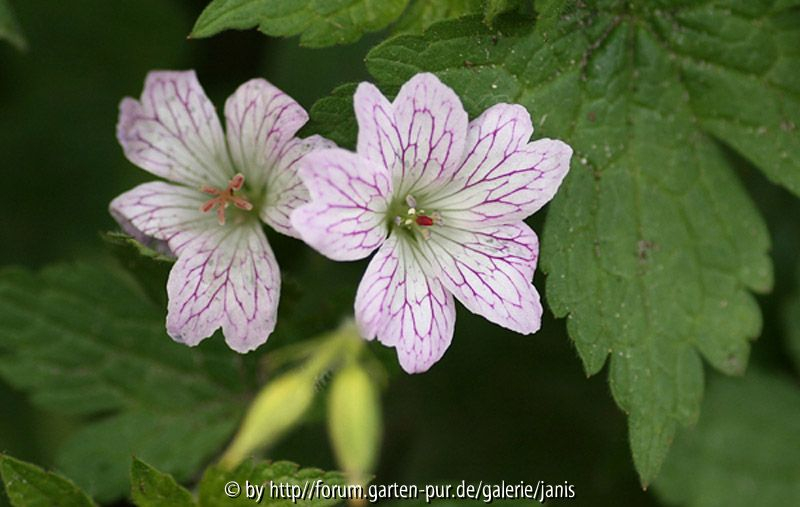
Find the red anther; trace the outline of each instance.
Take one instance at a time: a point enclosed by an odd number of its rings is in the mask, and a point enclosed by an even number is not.
[[[230,181],[228,187],[229,190],[233,190],[237,191],[241,189],[243,185],[244,181],[244,177],[241,173],[237,173]]]
[[[423,215],[416,217],[416,223],[421,226],[430,226],[434,225],[434,220],[430,217]]]

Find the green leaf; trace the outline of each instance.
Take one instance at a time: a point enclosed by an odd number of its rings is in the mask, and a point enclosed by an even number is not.
[[[319,47],[356,42],[364,33],[380,30],[399,17],[409,0],[213,0],[200,15],[190,36],[197,38],[209,37],[227,29],[249,29],[257,26],[263,33],[273,36],[288,36],[301,35],[300,42],[304,46]]]
[[[247,483],[264,487],[264,494],[260,504],[275,507],[327,507],[341,503],[341,498],[325,499],[314,493],[314,487],[317,483],[344,487],[347,483],[341,473],[335,472],[326,472],[313,468],[299,469],[298,465],[283,460],[274,463],[247,461],[238,466],[234,471],[228,471],[218,467],[211,467],[205,473],[199,485],[199,506],[204,507],[227,507],[233,505],[253,505],[253,499],[247,497],[245,489]],[[283,492],[276,491],[276,495],[271,495],[270,484],[282,485],[286,488],[296,487],[306,491],[305,496],[294,501]],[[231,498],[225,495],[226,485],[231,481],[235,481],[240,489],[237,497]]]
[[[784,326],[787,343],[786,343],[790,358],[794,362],[796,370],[800,373],[800,265],[796,277],[795,293],[789,299],[783,310]]]
[[[510,17],[499,18],[491,30],[475,17],[432,26],[423,36],[397,36],[374,49],[367,57],[368,69],[386,89],[394,89],[417,72],[432,71],[458,92],[472,117],[498,101],[524,104],[531,113],[539,136],[561,137],[576,149],[571,171],[549,211],[543,242],[543,269],[547,274],[548,304],[558,317],[568,316],[568,328],[588,375],[598,373],[610,356],[609,379],[614,399],[629,416],[629,436],[635,465],[645,486],[656,476],[678,426],[692,424],[698,416],[703,387],[702,356],[719,370],[733,375],[744,371],[749,353],[749,341],[761,332],[761,314],[751,291],[766,292],[772,285],[772,265],[767,255],[769,240],[765,225],[732,170],[725,152],[702,130],[703,120],[697,112],[694,64],[676,52],[656,27],[665,18],[680,26],[681,12],[695,10],[694,4],[669,6],[650,11],[640,4],[604,1],[579,4],[558,14],[546,33]],[[784,165],[785,174],[798,173],[799,148],[792,162]],[[747,49],[731,43],[729,54],[750,59]],[[763,36],[774,26],[766,19],[762,26]],[[761,140],[778,148],[781,138]]]
[[[105,232],[101,237],[122,266],[136,278],[151,299],[156,303],[163,307],[167,305],[166,284],[167,278],[175,259],[160,253],[142,244],[129,235],[119,232]]]
[[[8,0],[0,0],[0,39],[6,40],[19,49],[23,50],[27,48],[27,42],[18,23]]]
[[[702,415],[696,428],[681,433],[659,479],[655,483],[655,492],[669,505],[692,507],[782,506],[800,505],[800,454],[796,453],[800,424],[800,390],[795,380],[761,373],[755,370],[742,379],[715,378],[708,389]]]
[[[84,416],[91,419],[60,448],[57,466],[101,502],[117,498],[129,492],[129,456],[135,455],[182,480],[188,479],[231,435],[246,403],[247,370],[239,355],[228,350],[218,338],[193,349],[173,342],[164,331],[164,308],[152,303],[132,280],[120,272],[84,265],[57,265],[36,273],[19,269],[0,270],[0,377],[29,394],[36,405],[46,410]]]
[[[56,505],[60,507],[91,507],[96,504],[71,481],[60,475],[46,471],[34,465],[16,459],[6,455],[0,454],[0,473],[8,499],[13,507],[50,507]]]
[[[486,0],[484,8],[484,19],[487,24],[492,25],[495,19],[500,15],[507,12],[518,9],[526,3],[526,0]]]
[[[179,485],[171,475],[161,472],[140,460],[134,457],[131,466],[131,496],[135,504],[139,507],[191,507],[196,505],[192,494],[187,490]]]
[[[314,134],[319,134],[333,141],[343,147],[354,148],[357,132],[357,127],[352,98],[357,87],[357,83],[348,83],[333,90],[330,96],[318,100],[312,107],[309,113],[309,121],[299,135],[304,136]]]
[[[471,14],[476,14],[482,12],[484,0],[415,0],[403,14],[394,27],[396,33],[422,33],[432,24],[439,21],[455,18]]]

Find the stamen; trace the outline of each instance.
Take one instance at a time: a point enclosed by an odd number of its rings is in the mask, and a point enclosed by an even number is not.
[[[431,226],[435,223],[434,219],[430,217],[425,215],[421,215],[416,218],[416,223],[421,226]]]
[[[407,195],[405,200],[410,209],[416,208],[417,204],[416,200],[411,194]]]
[[[239,196],[235,196],[234,192],[242,189],[244,184],[244,176],[240,173],[234,176],[228,183],[227,187],[224,191],[207,185],[202,187],[201,192],[216,196],[203,204],[199,209],[204,213],[209,211],[216,206],[218,223],[221,225],[225,225],[225,211],[231,203],[236,207],[243,210],[248,211],[253,210],[253,205],[246,198]]]

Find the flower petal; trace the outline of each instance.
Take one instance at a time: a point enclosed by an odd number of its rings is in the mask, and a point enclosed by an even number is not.
[[[434,75],[429,73],[420,73],[403,85],[393,103],[389,103],[377,88],[368,83],[362,83],[357,90],[354,99],[355,110],[359,126],[358,153],[390,170],[395,194],[401,196],[418,189],[422,189],[432,182],[450,175],[458,166],[461,161],[467,129],[468,117],[457,95]]]
[[[429,240],[421,243],[427,258],[438,265],[441,271],[440,279],[446,288],[469,310],[497,324],[523,334],[532,334],[540,328],[542,309],[538,293],[531,283],[538,256],[538,239],[534,232],[522,221],[516,224],[497,226],[471,231],[444,226],[438,227]]]
[[[210,185],[224,188],[234,173],[229,159],[221,126],[213,105],[206,96],[193,71],[181,72],[152,72],[148,74],[140,102],[128,97],[122,101],[117,129],[117,137],[130,161],[143,169],[172,181],[199,188],[203,185]]]
[[[422,189],[439,180],[448,177],[461,163],[464,151],[464,144],[467,133],[468,117],[459,98],[452,89],[442,83],[434,74],[422,73],[415,76],[403,85],[393,103],[397,127],[400,133],[402,146],[402,166],[395,170],[393,182],[400,195]]]
[[[333,260],[354,260],[366,257],[384,241],[387,233],[386,213],[389,182],[385,169],[357,155],[342,149],[336,148],[311,152],[300,160],[299,176],[309,191],[311,202],[296,209],[292,215],[292,224],[305,242]]]
[[[529,113],[520,105],[498,104],[485,111],[482,115],[470,123],[467,139],[467,157],[449,181],[424,202],[428,208],[439,210],[449,223],[470,228],[495,224],[511,223],[523,219],[538,210],[553,197],[568,171],[572,150],[569,146],[559,140],[543,139],[530,143],[528,141],[533,131]]]
[[[308,114],[295,100],[265,80],[261,79],[253,79],[240,86],[226,102],[225,107],[228,146],[235,166],[246,178],[246,185],[259,189],[265,182],[279,160],[285,144],[292,140],[297,132],[308,121]]]
[[[280,276],[277,262],[258,221],[253,220],[234,226],[220,227],[192,243],[181,255],[171,270],[167,284],[168,298],[167,332],[177,341],[193,346],[211,335],[220,327],[230,348],[241,353],[251,351],[265,342],[275,327],[280,287]]]
[[[441,358],[450,344],[453,336],[455,320],[455,307],[452,295],[446,291],[441,282],[434,276],[426,276],[420,263],[426,261],[404,240],[392,233],[371,261],[358,288],[355,305],[356,319],[363,337],[370,340],[376,337],[385,345],[396,348],[401,367],[408,373],[424,372]]]
[[[150,182],[138,186],[114,199],[109,206],[110,213],[125,231],[142,243],[163,253],[167,253],[177,256],[189,242],[206,231],[219,228],[214,214],[201,212],[200,207],[209,197],[200,192],[183,186],[170,184],[165,182]]]
[[[395,120],[393,106],[380,91],[372,83],[361,82],[354,95],[354,108],[358,125],[357,153],[376,164],[391,170],[395,166],[402,150],[401,138]]]
[[[285,143],[277,155],[275,164],[270,171],[266,185],[267,190],[260,212],[260,218],[276,230],[282,233],[293,237],[300,238],[299,234],[291,224],[291,214],[298,207],[308,202],[308,191],[298,175],[298,168],[300,159],[312,151],[334,148],[334,143],[320,136],[315,135],[305,139],[294,138]]]

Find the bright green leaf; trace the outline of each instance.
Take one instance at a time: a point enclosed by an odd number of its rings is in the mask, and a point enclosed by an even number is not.
[[[393,90],[418,71],[433,71],[458,92],[472,117],[498,101],[525,104],[534,119],[538,136],[560,137],[575,148],[572,169],[549,212],[543,243],[543,268],[546,273],[548,303],[557,316],[569,316],[568,327],[588,374],[598,373],[610,355],[609,377],[614,398],[629,417],[630,441],[635,465],[645,486],[656,476],[678,426],[694,423],[699,411],[703,382],[702,356],[719,370],[732,374],[744,372],[749,352],[748,340],[760,334],[762,316],[750,291],[769,291],[772,281],[768,231],[730,167],[724,151],[701,129],[705,120],[698,115],[694,64],[679,54],[656,28],[663,18],[679,24],[692,4],[651,11],[629,2],[600,1],[583,8],[572,6],[556,16],[546,33],[511,18],[499,18],[491,30],[476,18],[436,24],[422,36],[398,36],[377,47],[367,57],[368,68],[382,86]],[[800,149],[791,148],[795,160],[779,169],[786,175],[799,174]],[[730,54],[749,59],[749,48],[730,45]],[[784,138],[761,139],[779,151]]]
[[[422,33],[432,24],[439,21],[461,17],[466,15],[480,13],[483,7],[484,0],[414,0],[395,25],[394,30],[398,33]]]
[[[34,465],[16,459],[6,455],[0,454],[0,473],[7,497],[13,507],[91,507],[95,505],[93,501],[71,481],[60,475],[46,471]]]
[[[13,12],[10,4],[8,0],[0,0],[0,39],[4,39],[8,41],[13,45],[20,49],[26,49],[27,43],[20,27]]]
[[[256,27],[265,34],[273,36],[288,36],[301,35],[300,42],[303,46],[318,47],[356,42],[364,33],[380,30],[399,17],[409,0],[213,0],[198,18],[191,35],[197,38],[208,37],[228,29],[248,29]]]
[[[681,432],[659,478],[655,483],[656,493],[669,505],[692,507],[783,506],[800,505],[800,454],[796,451],[800,434],[800,389],[794,380],[751,371],[743,379],[715,378],[708,390],[699,423],[696,428]]]
[[[173,477],[158,470],[138,459],[134,458],[131,465],[131,496],[135,504],[139,507],[191,507],[196,505],[193,497],[190,492],[178,484]]]
[[[316,484],[346,488],[346,482],[342,474],[335,472],[326,472],[313,468],[299,469],[298,465],[284,461],[271,463],[248,461],[238,466],[234,471],[228,471],[218,467],[211,467],[205,473],[199,485],[199,506],[204,507],[226,507],[238,505],[253,505],[253,499],[247,498],[245,488],[247,483],[265,488],[263,498],[259,504],[274,507],[327,507],[341,503],[339,498],[328,499],[320,498],[319,488]],[[226,485],[235,480],[240,492],[233,499],[226,495]],[[305,496],[292,501],[291,497],[287,496],[286,490],[297,487],[296,493],[305,489]],[[271,483],[276,487],[283,485],[284,489],[271,496]]]
[[[239,355],[228,350],[220,340],[212,338],[197,349],[174,343],[164,332],[164,308],[151,302],[139,287],[122,273],[84,265],[58,265],[36,273],[13,269],[0,272],[0,376],[19,389],[28,392],[36,405],[47,410],[90,417],[92,421],[73,434],[60,451],[58,467],[100,501],[112,500],[129,492],[129,458],[133,454],[185,481],[229,439],[244,408],[246,370]]]

